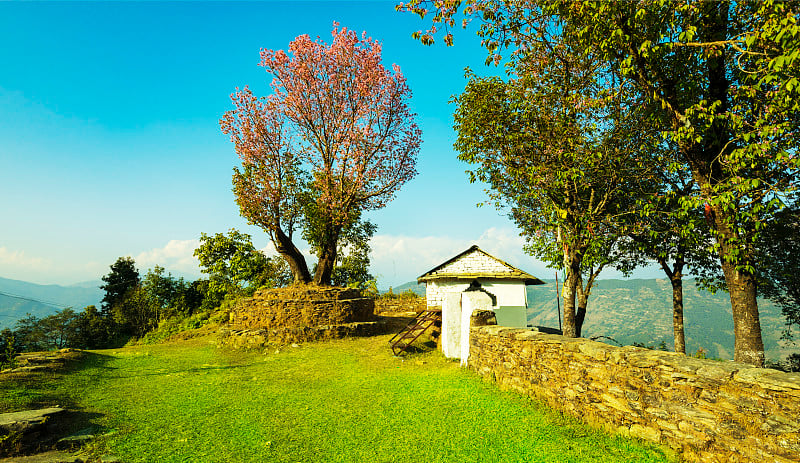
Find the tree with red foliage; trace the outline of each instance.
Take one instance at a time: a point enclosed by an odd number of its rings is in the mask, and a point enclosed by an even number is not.
[[[296,283],[310,283],[312,279],[304,258],[292,240],[292,231],[301,225],[315,242],[319,260],[313,279],[318,285],[330,285],[339,241],[343,231],[360,223],[362,212],[385,206],[403,184],[415,176],[416,157],[421,143],[421,133],[407,104],[411,92],[397,64],[390,70],[381,64],[381,44],[364,34],[359,35],[334,23],[331,45],[303,34],[289,44],[288,52],[262,49],[260,65],[273,75],[272,95],[257,98],[248,87],[231,94],[235,109],[225,113],[220,122],[222,131],[229,135],[242,162],[241,169],[235,168],[233,179],[234,191],[242,216],[267,231],[278,252],[288,261]]]

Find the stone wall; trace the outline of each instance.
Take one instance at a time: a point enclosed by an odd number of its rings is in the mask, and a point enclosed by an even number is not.
[[[800,374],[761,369],[738,363],[696,359],[675,353],[656,351],[629,346],[620,348],[584,339],[573,339],[539,332],[535,329],[514,329],[492,326],[471,327],[469,366],[483,376],[495,380],[500,387],[536,397],[565,412],[624,434],[667,445],[689,462],[800,462]]]
[[[244,299],[231,311],[229,324],[219,332],[218,345],[236,348],[257,349],[269,346],[324,340],[353,336],[368,336],[385,332],[388,324],[377,320],[374,314],[374,299],[362,296],[359,290],[346,288],[309,286],[292,286],[284,288],[257,290],[253,297]]]
[[[387,329],[387,323],[380,321],[362,322],[334,325],[328,325],[312,327],[295,327],[264,329],[222,329],[219,334],[217,340],[218,345],[230,347],[235,349],[252,350],[260,350],[266,347],[286,345],[305,342],[321,341],[351,337],[360,337],[384,334]]]
[[[412,312],[420,312],[426,310],[427,306],[425,298],[421,296],[415,297],[402,296],[400,297],[390,298],[382,297],[375,300],[375,308],[374,310],[376,314],[385,313]]]
[[[362,297],[358,290],[347,288],[307,286],[292,286],[285,288],[257,290],[252,298],[243,299],[231,313],[229,325],[234,329],[267,329],[291,327],[307,327],[374,321],[374,299]]]

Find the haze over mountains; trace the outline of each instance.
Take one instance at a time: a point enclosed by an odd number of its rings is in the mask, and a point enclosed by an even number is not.
[[[642,343],[649,346],[657,346],[663,341],[670,350],[672,346],[672,317],[671,286],[666,279],[638,279],[620,280],[608,279],[597,281],[590,297],[583,333],[585,337],[606,336],[623,345]],[[38,317],[50,315],[64,307],[71,307],[78,312],[88,305],[99,305],[104,293],[99,287],[103,283],[99,280],[67,286],[41,285],[0,277],[0,328],[13,328],[14,323],[29,313]],[[686,280],[684,286],[685,317],[687,352],[694,353],[702,347],[711,358],[731,359],[733,355],[733,325],[728,293],[712,294],[696,287],[693,280]],[[759,299],[763,338],[768,359],[783,360],[788,354],[800,352],[798,344],[780,339],[786,326],[780,308],[767,300]],[[528,324],[559,328],[554,280],[545,280],[547,285],[528,286]],[[410,282],[392,289],[397,293],[409,290],[424,296],[424,286]]]
[[[663,341],[670,351],[673,346],[672,307],[671,284],[665,279],[605,279],[597,280],[590,296],[583,331],[584,337],[606,336],[623,345],[638,343],[656,347]],[[684,281],[684,310],[687,353],[694,354],[702,347],[710,358],[732,359],[734,342],[733,325],[729,295],[725,292],[712,293],[698,288],[693,280]],[[786,328],[784,318],[779,307],[767,300],[759,298],[760,318],[767,359],[784,360],[788,354],[800,352],[800,345],[780,339]],[[559,328],[555,280],[543,280],[548,284],[537,286],[528,286],[528,319],[529,325]],[[424,294],[424,286],[410,282],[392,289],[396,293],[410,290],[418,294]],[[604,342],[614,343],[606,339],[598,339]]]
[[[16,320],[23,318],[29,313],[40,318],[51,314],[65,307],[69,307],[78,312],[88,305],[99,305],[105,293],[98,287],[102,284],[101,280],[79,283],[70,286],[48,285],[42,285],[0,277],[0,330],[7,327],[12,328]]]

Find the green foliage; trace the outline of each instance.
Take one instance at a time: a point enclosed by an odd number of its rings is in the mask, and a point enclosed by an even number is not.
[[[653,2],[644,10],[634,3],[592,3],[571,10],[566,3],[554,4],[553,12],[572,26],[576,37],[619,69],[620,74],[636,84],[651,103],[661,129],[679,147],[679,154],[672,166],[697,182],[698,189],[683,198],[682,205],[690,210],[707,204],[714,215],[718,246],[730,246],[722,257],[749,273],[754,271],[750,246],[780,206],[784,195],[796,189],[795,182],[799,165],[792,154],[798,143],[798,90],[795,86],[800,66],[786,68],[785,63],[794,62],[800,48],[800,29],[797,24],[798,4],[793,2],[683,3]]]
[[[175,316],[162,320],[155,329],[146,333],[140,340],[140,344],[154,344],[165,340],[176,334],[200,328],[208,323],[211,313],[207,312],[200,312],[187,317]]]
[[[757,257],[755,247],[787,199],[797,192],[800,184],[800,158],[795,154],[800,141],[800,23],[800,3],[781,1],[743,2],[671,2],[667,1],[623,2],[614,1],[576,2],[570,0],[503,2],[488,0],[469,0],[449,3],[448,8],[432,0],[413,0],[402,8],[425,17],[429,6],[434,6],[430,30],[415,35],[426,43],[432,43],[438,27],[445,26],[445,43],[452,43],[451,28],[455,14],[464,13],[468,19],[480,18],[478,33],[489,54],[487,61],[500,62],[500,52],[509,52],[509,67],[525,66],[532,56],[537,64],[542,44],[546,44],[545,56],[581,56],[598,61],[610,74],[604,82],[615,82],[634,91],[636,106],[642,110],[640,125],[659,132],[677,148],[668,165],[670,171],[695,184],[678,198],[679,207],[689,216],[703,209],[713,237],[712,250],[717,253],[730,295],[736,336],[736,360],[759,365],[764,361],[756,299]],[[546,68],[543,73],[532,76],[545,83],[562,74]],[[631,150],[621,150],[619,155],[630,155]],[[679,222],[686,229],[692,222]],[[541,136],[540,143],[553,139]]]
[[[796,353],[788,356],[787,357],[784,362],[779,363],[776,365],[774,367],[783,371],[790,372],[800,372],[800,354]]]
[[[136,337],[140,337],[157,326],[160,320],[161,308],[156,297],[141,286],[130,289],[125,295],[123,299],[112,307],[112,311],[115,322],[121,327],[121,331]]]
[[[788,339],[792,339],[792,329],[800,328],[800,274],[798,270],[800,266],[800,211],[794,203],[793,206],[778,213],[775,220],[765,232],[758,243],[759,277],[759,289],[762,295],[779,305],[786,319],[787,330],[785,335]]]
[[[399,293],[394,293],[391,288],[386,292],[379,296],[380,299],[387,299],[412,300],[425,296],[421,296],[417,294],[410,289]]]
[[[369,221],[358,218],[353,218],[342,229],[337,244],[336,260],[331,277],[331,284],[335,286],[349,287],[366,290],[375,279],[369,272],[369,255],[370,249],[369,242],[378,227]],[[302,236],[310,243],[313,252],[322,256],[322,242],[317,237],[325,234],[318,230],[320,223],[307,225]]]
[[[73,403],[75,408],[96,414],[95,424],[115,431],[95,450],[98,456],[109,452],[124,461],[161,462],[193,461],[280,462],[450,461],[465,462],[487,461],[487,449],[493,449],[489,460],[509,461],[654,462],[670,461],[659,448],[634,440],[610,435],[550,409],[537,401],[502,391],[434,352],[418,356],[416,362],[398,362],[386,346],[388,335],[379,337],[309,344],[267,353],[232,353],[209,346],[208,339],[121,348],[88,356],[81,369],[34,384],[0,383],[0,410],[13,400],[18,408],[27,408],[16,392],[25,388],[25,398],[41,401],[42,393],[52,397],[53,403]]]
[[[25,434],[21,431],[13,430],[8,433],[0,434],[0,455],[17,455],[22,449],[22,440]]]
[[[646,151],[658,143],[654,132],[643,126],[634,93],[628,87],[616,83],[612,72],[597,58],[576,53],[572,46],[550,35],[548,25],[541,23],[539,41],[528,44],[524,58],[509,69],[510,79],[484,78],[468,73],[469,82],[463,94],[455,98],[457,106],[454,117],[458,137],[454,145],[461,160],[477,166],[469,172],[471,181],[481,180],[491,185],[490,198],[499,207],[509,207],[511,217],[527,239],[525,250],[556,268],[566,268],[564,297],[565,335],[580,336],[582,318],[592,283],[603,267],[616,260],[615,247],[626,216],[633,215],[641,178],[647,178]]]
[[[15,349],[19,352],[28,351],[42,351],[62,348],[76,345],[79,335],[78,315],[69,307],[46,317],[40,318],[30,315],[17,321],[13,333],[16,345]]]
[[[268,258],[253,246],[250,235],[242,233],[235,229],[230,229],[227,235],[220,233],[210,236],[202,233],[200,240],[201,244],[194,252],[194,256],[198,258],[202,272],[209,275],[208,284],[206,290],[212,299],[219,300],[227,293],[251,295],[257,288],[264,286],[278,287],[287,285],[293,280],[285,262],[279,258]]]
[[[114,264],[110,266],[111,271],[106,275],[101,278],[105,284],[100,286],[105,292],[102,302],[102,309],[105,314],[109,314],[113,306],[121,302],[129,291],[139,285],[140,280],[139,273],[135,266],[135,261],[130,257],[119,257]]]
[[[0,331],[0,370],[15,367],[15,358],[18,352],[18,347],[16,343],[15,336],[11,330],[6,328]]]
[[[658,345],[641,343],[642,342],[635,342],[631,345],[638,347],[649,349],[651,350],[668,351],[665,341],[661,341]]]
[[[697,349],[697,351],[692,356],[692,357],[700,359],[707,359],[707,350],[701,347]]]
[[[70,347],[86,349],[94,349],[111,347],[117,342],[117,327],[111,316],[104,316],[93,304],[86,307],[76,318],[75,322],[76,336],[74,342]]]

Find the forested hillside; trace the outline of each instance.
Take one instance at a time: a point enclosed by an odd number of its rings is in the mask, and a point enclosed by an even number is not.
[[[607,336],[624,345],[636,343],[657,346],[663,341],[668,347],[672,347],[671,289],[668,281],[663,279],[612,280],[597,280],[589,300],[584,333],[584,337]],[[83,285],[64,286],[52,285],[39,285],[0,277],[0,329],[13,326],[15,321],[24,317],[29,313],[40,318],[55,313],[59,308],[69,306],[78,311],[88,305],[99,305],[103,292],[99,289],[100,281],[95,286]],[[703,348],[709,357],[728,359],[733,358],[733,325],[728,294],[723,292],[715,294],[697,288],[692,280],[687,280],[684,287],[687,347],[688,354]],[[785,329],[784,319],[779,307],[763,298],[759,303],[763,335],[768,359],[783,360],[788,354],[800,351],[800,346],[780,339]],[[546,285],[528,287],[529,324],[539,326],[558,327],[554,280],[546,280]],[[424,296],[424,286],[410,282],[392,289],[395,294],[410,290]]]
[[[666,279],[636,279],[624,280],[609,279],[596,281],[589,300],[584,328],[584,337],[605,336],[612,338],[623,345],[638,343],[656,347],[663,341],[671,351],[673,342],[671,286]],[[693,280],[686,280],[684,288],[685,316],[687,353],[693,354],[702,348],[709,358],[733,359],[733,325],[729,295],[723,291],[715,294],[697,288]],[[784,360],[789,353],[800,352],[800,346],[780,339],[785,329],[785,323],[779,307],[767,300],[759,299],[762,329],[767,358],[773,360]],[[547,285],[528,286],[529,325],[558,327],[555,280],[545,280]],[[425,286],[410,282],[392,289],[397,293],[410,290],[424,296]]]
[[[666,279],[641,279],[621,280],[610,279],[596,281],[589,299],[583,337],[607,336],[624,345],[636,343],[657,346],[663,341],[671,351],[673,343],[671,285]],[[703,348],[709,358],[733,359],[734,334],[729,295],[724,292],[713,293],[697,288],[693,280],[686,280],[684,286],[686,349],[688,354],[692,354]],[[785,329],[785,323],[779,307],[767,300],[759,299],[762,330],[767,358],[773,360],[784,359],[790,353],[800,351],[798,346],[780,339]],[[552,279],[545,286],[528,286],[529,324],[541,326],[558,327],[558,316],[556,312],[555,283]]]
[[[89,282],[70,286],[48,285],[42,285],[0,277],[0,329],[13,326],[16,320],[23,318],[29,313],[39,318],[53,314],[61,308],[72,307],[76,312],[89,305],[98,305],[103,296],[103,291],[99,288],[101,281],[94,283]]]

